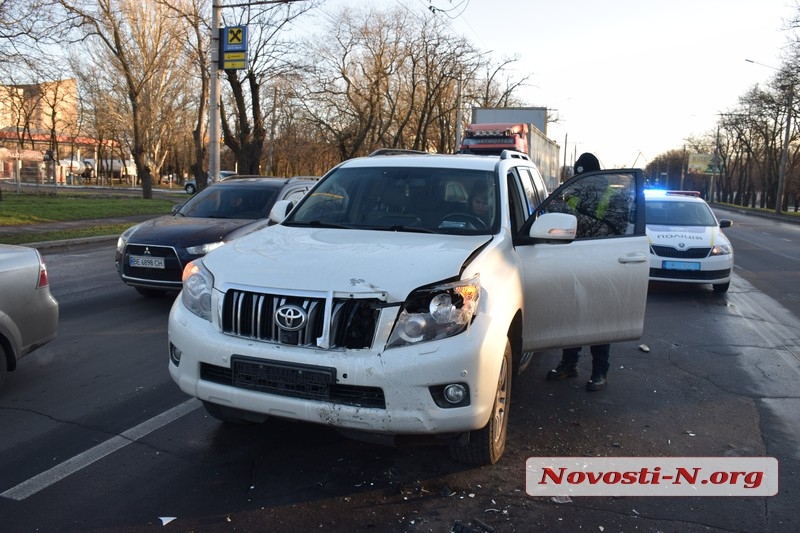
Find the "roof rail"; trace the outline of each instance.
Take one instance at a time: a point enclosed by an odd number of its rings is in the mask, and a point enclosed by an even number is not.
[[[423,151],[406,149],[394,148],[382,148],[376,150],[369,154],[369,157],[378,156],[401,155],[428,155],[428,152]]]
[[[510,159],[514,158],[518,159],[522,159],[530,161],[530,157],[526,154],[522,152],[515,150],[506,149],[501,152],[500,157],[501,160],[506,159]]]

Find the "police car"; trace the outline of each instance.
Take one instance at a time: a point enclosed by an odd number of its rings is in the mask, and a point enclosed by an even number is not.
[[[721,229],[732,226],[732,221],[727,219],[718,220],[709,206],[696,191],[678,191],[646,190],[646,230],[650,246],[650,281],[661,281],[706,284],[711,284],[715,292],[726,292],[729,287],[734,258],[732,245]]]

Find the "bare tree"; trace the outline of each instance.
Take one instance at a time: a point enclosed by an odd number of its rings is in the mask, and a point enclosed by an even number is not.
[[[249,31],[248,42],[249,65],[247,70],[224,70],[229,90],[221,106],[221,121],[224,143],[235,155],[239,172],[245,174],[256,174],[260,172],[261,157],[268,134],[262,101],[266,97],[263,91],[271,80],[277,80],[292,71],[294,67],[289,61],[294,51],[290,43],[281,37],[296,19],[318,5],[319,0],[286,0],[280,3],[264,2],[254,4],[240,13],[239,18],[224,17],[227,26],[246,25]]]
[[[207,139],[208,129],[208,104],[210,89],[210,40],[212,30],[210,26],[210,13],[204,3],[193,0],[156,0],[161,4],[175,12],[184,22],[187,32],[187,38],[184,44],[187,56],[191,58],[188,64],[189,70],[186,74],[186,79],[194,80],[197,90],[193,93],[195,98],[194,117],[192,132],[193,154],[190,166],[190,172],[196,181],[198,190],[202,190],[207,186],[208,176],[205,170],[208,157]]]
[[[56,24],[58,14],[50,8],[51,0],[0,0],[0,69],[7,70],[19,70],[23,65],[27,68],[35,68],[41,59],[44,47],[57,41],[61,35],[60,31],[61,27]]]
[[[531,74],[514,81],[507,73],[507,69],[520,60],[518,56],[502,59],[498,64],[488,63],[484,65],[484,75],[473,82],[470,86],[470,91],[467,96],[476,107],[514,107],[524,105],[517,95],[516,91],[528,85]]]
[[[345,8],[331,16],[322,35],[301,47],[311,50],[312,63],[304,68],[304,93],[297,103],[302,106],[309,122],[329,144],[336,147],[340,159],[366,154],[379,147],[394,147],[451,153],[455,148],[455,133],[458,113],[459,89],[466,97],[467,104],[479,102],[478,94],[498,95],[494,105],[518,101],[511,93],[511,87],[520,87],[526,78],[502,88],[496,85],[508,63],[504,63],[493,72],[496,78],[481,79],[479,72],[491,71],[491,63],[465,39],[453,34],[435,15],[423,10],[416,12],[405,6],[383,11],[368,8],[354,9]]]
[[[163,121],[168,121],[172,107],[173,89],[185,81],[173,75],[186,38],[184,28],[162,4],[137,0],[58,0],[61,6],[82,31],[88,47],[96,44],[94,58],[96,68],[110,71],[122,78],[130,127],[129,136],[124,139],[130,149],[142,187],[144,198],[152,199],[152,168],[158,166],[162,160],[161,146]]]

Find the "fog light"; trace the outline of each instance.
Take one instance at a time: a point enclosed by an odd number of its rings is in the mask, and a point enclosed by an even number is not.
[[[453,384],[447,385],[444,389],[444,396],[445,400],[452,404],[457,404],[462,402],[466,396],[467,391],[465,386],[461,384]]]
[[[179,366],[180,361],[182,353],[174,344],[170,344],[170,360],[175,366]]]

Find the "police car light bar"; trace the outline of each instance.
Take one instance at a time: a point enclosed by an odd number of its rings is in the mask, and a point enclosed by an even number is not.
[[[683,196],[700,197],[700,191],[683,191],[675,190],[653,189],[646,189],[645,192],[646,196],[665,196],[670,195],[679,196]]]

